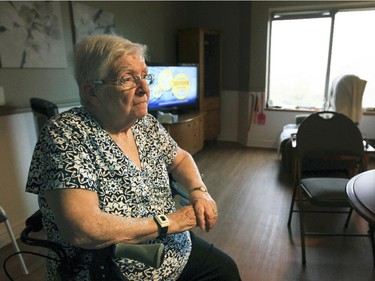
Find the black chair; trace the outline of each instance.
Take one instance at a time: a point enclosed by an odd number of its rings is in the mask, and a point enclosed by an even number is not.
[[[356,125],[351,119],[340,113],[323,111],[309,115],[300,125],[296,137],[296,146],[294,150],[296,173],[295,185],[289,214],[288,225],[290,227],[293,213],[298,212],[300,219],[301,251],[302,251],[302,264],[306,265],[305,240],[305,236],[365,236],[369,237],[369,234],[337,232],[310,232],[305,230],[305,223],[307,220],[307,213],[313,214],[318,212],[329,213],[342,213],[347,215],[345,227],[347,227],[352,213],[352,209],[347,197],[346,190],[346,185],[350,178],[363,170],[364,152],[363,140],[361,133]],[[307,209],[306,203],[315,207]]]
[[[38,136],[41,129],[48,120],[55,115],[59,113],[57,105],[47,100],[39,98],[30,98],[30,105],[34,116],[34,120],[37,134]]]

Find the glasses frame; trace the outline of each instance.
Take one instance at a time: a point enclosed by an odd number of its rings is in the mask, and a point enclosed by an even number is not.
[[[122,78],[114,80],[98,80],[92,81],[93,84],[98,85],[109,85],[120,86],[124,88],[124,90],[129,90],[134,88],[140,85],[140,80],[145,80],[148,85],[150,85],[154,82],[154,78],[155,79],[153,74],[147,74],[143,76],[139,76],[131,74]],[[135,84],[130,87],[126,87],[123,85],[125,82],[129,82],[129,79]]]

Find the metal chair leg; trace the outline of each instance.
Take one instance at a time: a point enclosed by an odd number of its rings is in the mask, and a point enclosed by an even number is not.
[[[0,222],[4,222],[6,226],[13,245],[16,251],[16,252],[20,252],[17,241],[16,240],[10,224],[7,217],[5,212],[3,208],[1,207],[0,206],[0,211],[2,215],[2,219],[4,219]],[[29,274],[29,273],[23,258],[21,254],[18,255],[24,274]]]
[[[370,224],[369,225],[369,232],[372,246],[373,258],[373,265],[375,268],[375,235],[374,230],[375,226]]]
[[[295,199],[297,190],[297,187],[295,187],[293,191],[292,199],[291,201],[290,210],[289,214],[288,221],[287,225],[290,227],[293,213],[295,203]]]
[[[352,214],[353,210],[351,207],[350,209],[345,223],[345,228],[347,228]]]
[[[304,219],[304,214],[302,196],[302,192],[301,188],[298,188],[298,198],[299,208],[300,226],[300,231],[301,247],[302,261],[302,265],[305,266],[306,264],[306,257],[305,242],[305,238]]]

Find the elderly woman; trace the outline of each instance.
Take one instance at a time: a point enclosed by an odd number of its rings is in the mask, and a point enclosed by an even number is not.
[[[56,116],[45,126],[36,145],[30,168],[26,191],[37,194],[48,239],[60,243],[71,257],[78,256],[89,266],[94,251],[122,242],[133,244],[144,243],[163,243],[165,247],[165,256],[160,268],[150,267],[136,260],[122,258],[114,259],[122,274],[129,280],[240,280],[237,267],[231,258],[194,235],[190,230],[197,226],[206,231],[214,227],[217,220],[217,206],[200,177],[200,173],[191,155],[179,147],[160,124],[148,113],[149,85],[153,79],[148,73],[145,58],[146,47],[114,35],[87,36],[75,47],[75,75],[79,88],[82,107],[72,109]],[[169,183],[169,173],[190,191],[190,205],[176,210]],[[57,264],[50,260],[47,267],[48,280],[56,280]],[[89,280],[89,270],[85,266],[75,275],[74,280]]]

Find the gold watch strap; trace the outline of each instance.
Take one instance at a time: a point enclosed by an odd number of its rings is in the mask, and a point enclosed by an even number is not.
[[[197,191],[208,192],[207,188],[203,186],[199,186],[201,187],[196,187],[191,189],[189,193],[191,193],[195,191]]]

